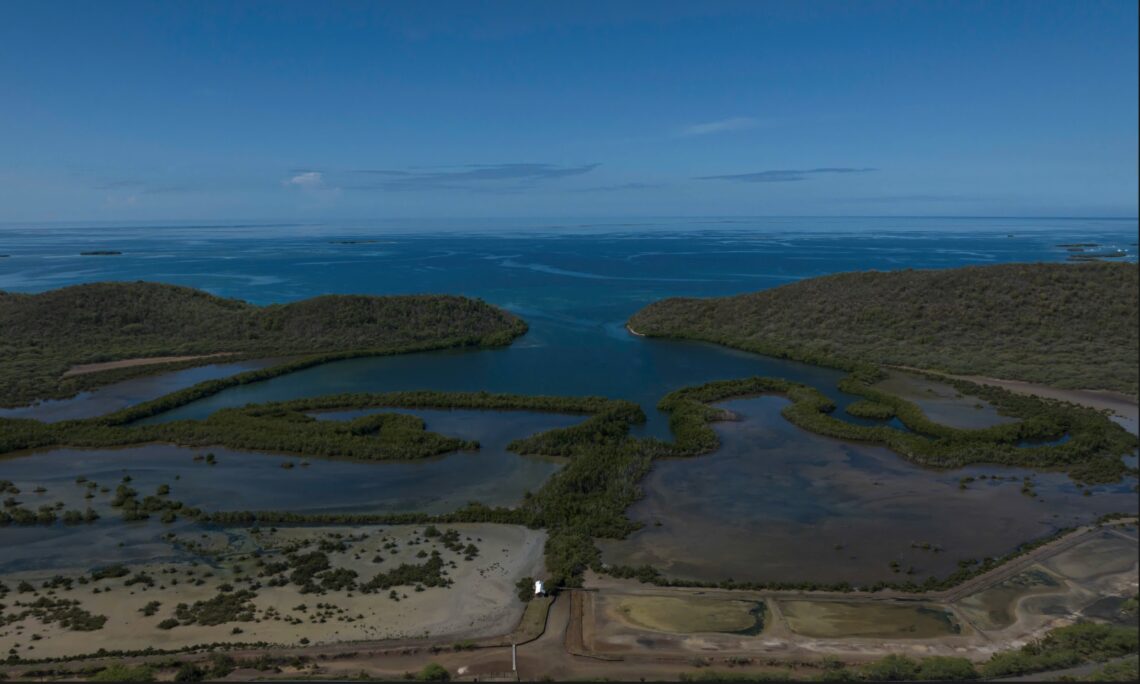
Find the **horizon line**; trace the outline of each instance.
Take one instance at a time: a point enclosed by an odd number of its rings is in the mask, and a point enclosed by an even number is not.
[[[520,216],[498,215],[366,217],[349,217],[295,218],[273,217],[251,218],[243,217],[221,218],[121,218],[99,219],[0,220],[0,226],[25,225],[45,225],[83,223],[97,224],[162,222],[167,223],[208,223],[239,222],[265,226],[278,225],[284,226],[318,225],[332,221],[418,221],[443,220],[503,220],[522,221],[529,220],[644,219],[891,219],[984,219],[1053,220],[1085,220],[1140,221],[1140,215],[1128,216],[1104,215],[973,215],[933,214],[735,214],[683,214],[679,215],[629,214],[593,215],[534,215]]]

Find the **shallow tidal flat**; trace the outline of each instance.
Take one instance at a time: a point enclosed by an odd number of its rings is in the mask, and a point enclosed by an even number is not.
[[[475,500],[491,506],[513,506],[521,501],[525,492],[537,490],[561,465],[554,459],[520,456],[505,450],[510,440],[581,421],[583,417],[518,411],[432,410],[404,411],[424,418],[428,430],[479,442],[482,448],[414,461],[360,462],[218,449],[194,449],[158,444],[118,449],[59,449],[0,459],[0,480],[11,480],[22,492],[17,498],[29,509],[62,501],[67,509],[94,508],[103,518],[93,525],[0,528],[0,543],[5,547],[0,571],[33,567],[68,567],[78,558],[93,562],[119,562],[151,557],[179,557],[170,549],[155,548],[155,540],[165,532],[187,527],[187,523],[163,524],[156,519],[123,524],[120,513],[109,505],[115,488],[125,476],[141,495],[153,494],[163,484],[170,486],[169,498],[206,511],[267,510],[313,513],[358,512],[449,512]],[[322,413],[325,419],[347,418],[364,412]],[[214,466],[200,457],[207,452],[215,454]],[[89,490],[95,498],[84,499]]]
[[[229,363],[211,364],[125,380],[100,387],[90,391],[83,391],[68,399],[42,401],[31,405],[12,408],[0,408],[0,418],[31,419],[49,423],[65,420],[77,420],[101,416],[181,390],[202,382],[229,377],[243,372],[265,368],[277,363],[281,359],[256,359]]]
[[[1062,528],[1092,521],[1104,512],[1136,512],[1135,479],[1092,488],[1092,496],[1084,496],[1065,474],[982,466],[940,472],[917,467],[886,448],[846,443],[805,432],[784,420],[779,411],[788,402],[781,397],[767,396],[720,403],[740,419],[713,425],[723,444],[717,452],[701,457],[657,462],[641,485],[646,495],[629,510],[630,518],[646,526],[623,541],[601,541],[604,562],[629,565],[652,564],[670,577],[707,581],[719,580],[869,584],[878,581],[922,581],[929,576],[944,577],[956,569],[959,560],[1003,555],[1023,543]],[[1022,482],[1029,477],[1035,496],[1022,494]],[[961,488],[964,477],[977,478]]]
[[[997,425],[1016,422],[1016,418],[1001,415],[993,405],[977,398],[962,395],[952,386],[909,373],[890,371],[887,379],[876,384],[875,388],[916,404],[931,421],[959,429],[980,429]]]

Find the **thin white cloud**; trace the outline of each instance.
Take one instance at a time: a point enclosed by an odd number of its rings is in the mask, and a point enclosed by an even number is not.
[[[680,130],[679,134],[684,137],[708,135],[718,133],[751,129],[760,125],[760,121],[751,117],[733,117],[719,120],[691,125]]]
[[[439,189],[450,190],[468,190],[478,192],[499,192],[525,189],[536,184],[589,173],[598,167],[598,163],[570,167],[547,163],[502,163],[498,164],[473,164],[457,167],[428,167],[434,170],[358,169],[351,172],[358,177],[371,177],[379,180],[356,184],[351,189],[378,189],[392,191],[427,190]]]
[[[139,197],[135,194],[128,194],[123,196],[115,195],[109,195],[105,197],[105,206],[110,207],[122,208],[125,207],[133,207],[139,204]]]
[[[822,174],[861,174],[873,172],[878,169],[867,167],[862,168],[848,167],[820,167],[822,168],[769,170],[747,173],[700,176],[695,178],[699,180],[716,180],[755,183],[792,182],[805,180],[811,176]]]
[[[293,175],[281,182],[285,188],[294,188],[304,197],[308,200],[323,203],[335,201],[340,197],[342,192],[341,188],[326,183],[323,173],[319,171],[299,169],[290,171]]]
[[[324,186],[324,180],[321,172],[317,171],[307,171],[296,174],[282,183],[287,186],[293,186],[308,189],[316,189]]]

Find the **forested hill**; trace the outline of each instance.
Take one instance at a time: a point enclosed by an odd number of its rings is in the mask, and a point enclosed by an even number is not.
[[[1112,389],[1136,395],[1138,380],[1138,272],[1136,264],[1087,263],[1083,264],[1014,264],[952,269],[846,273],[810,279],[756,293],[713,299],[670,298],[650,305],[632,316],[628,326],[639,334],[710,341],[757,352],[831,364],[857,362],[896,364],[962,374],[972,374],[1042,383],[1063,388]]]
[[[229,353],[247,357],[361,351],[395,352],[415,348],[505,344],[526,330],[525,324],[515,316],[483,302],[462,297],[437,295],[385,296],[329,295],[287,304],[260,307],[236,300],[224,299],[191,288],[153,283],[91,283],[37,294],[0,293],[0,405],[17,405],[38,399],[63,397],[108,379],[157,370],[153,367],[62,377],[74,365],[148,357],[183,356]]]

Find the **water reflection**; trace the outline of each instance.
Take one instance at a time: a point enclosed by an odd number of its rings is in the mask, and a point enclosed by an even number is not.
[[[706,457],[658,462],[642,484],[646,496],[629,510],[630,517],[646,526],[625,541],[602,543],[606,562],[637,565],[648,562],[673,576],[704,580],[805,581],[862,583],[944,576],[955,569],[959,560],[1005,554],[1023,542],[1113,511],[1136,511],[1135,480],[1095,488],[1088,498],[1063,474],[984,466],[941,472],[916,467],[883,447],[847,444],[803,431],[783,420],[779,413],[787,400],[777,397],[762,397],[721,403],[741,417],[741,421],[715,424],[723,447]],[[1021,494],[1022,477],[1031,477],[1037,498]],[[959,484],[962,477],[977,478],[962,490]],[[924,544],[940,547],[942,551],[924,550]],[[897,574],[889,565],[893,560],[900,566]]]

